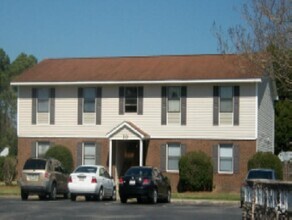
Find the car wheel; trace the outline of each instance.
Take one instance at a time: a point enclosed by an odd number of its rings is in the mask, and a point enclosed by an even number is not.
[[[51,200],[55,200],[56,199],[57,189],[56,190],[56,185],[54,182],[52,185],[51,191],[49,195],[49,197]]]
[[[98,197],[98,201],[102,201],[104,196],[104,192],[102,186],[99,191]]]
[[[171,190],[169,189],[168,188],[166,200],[165,201],[166,203],[170,203],[171,201]]]
[[[76,195],[75,194],[71,194],[70,197],[71,201],[76,201]]]
[[[27,193],[23,191],[21,191],[21,199],[23,200],[27,200],[28,198],[28,193]]]
[[[141,204],[143,201],[143,199],[139,197],[137,199],[137,203]]]
[[[116,201],[117,197],[116,196],[116,190],[117,189],[113,188],[111,199],[111,200]]]
[[[152,204],[156,204],[157,202],[158,196],[157,191],[158,190],[154,189],[152,194],[152,198],[151,196],[150,200]]]
[[[39,199],[41,200],[45,200],[46,199],[46,195],[41,194],[40,196],[39,194]]]
[[[121,204],[122,203],[127,203],[127,198],[125,197],[120,197]]]
[[[64,193],[63,195],[64,199],[68,199],[68,193]]]

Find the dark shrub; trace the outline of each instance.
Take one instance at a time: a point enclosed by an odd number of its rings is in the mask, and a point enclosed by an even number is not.
[[[45,155],[46,158],[54,158],[58,160],[62,163],[64,167],[67,172],[71,172],[73,169],[73,158],[71,153],[69,149],[64,146],[60,145],[55,145],[48,150]]]
[[[179,178],[180,176],[178,191],[208,191],[212,190],[213,182],[213,168],[211,158],[201,151],[197,152],[190,152],[183,156],[181,158],[179,162]]]
[[[4,181],[3,173],[4,169],[3,171],[4,168],[3,168],[5,157],[0,157],[0,181]]]
[[[277,156],[270,152],[257,152],[248,162],[248,170],[251,169],[259,168],[274,169],[276,174],[276,178],[278,179],[282,179],[283,177],[283,171],[282,164],[280,160]]]

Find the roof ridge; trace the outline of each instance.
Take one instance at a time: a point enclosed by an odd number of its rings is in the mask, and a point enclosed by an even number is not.
[[[202,57],[221,56],[236,56],[240,54],[167,54],[165,55],[142,55],[124,56],[109,56],[91,57],[69,57],[51,58],[46,58],[41,61],[41,62],[47,60],[80,60],[99,59],[116,59],[131,58],[129,59],[138,58],[136,59],[145,58],[150,58],[175,57]]]

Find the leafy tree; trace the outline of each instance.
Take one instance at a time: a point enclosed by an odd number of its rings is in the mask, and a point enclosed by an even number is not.
[[[248,169],[260,168],[273,169],[275,170],[276,176],[278,179],[282,179],[283,177],[283,171],[282,164],[280,160],[277,156],[270,152],[257,152],[248,162]]]
[[[291,143],[292,139],[292,102],[288,100],[282,100],[277,103],[276,104],[276,115],[275,128],[276,126],[275,133],[275,137],[276,141],[275,152],[277,154],[281,151],[292,151],[292,147]]]
[[[5,157],[3,167],[3,178],[6,186],[7,185],[12,185],[12,182],[15,178],[17,173],[16,170],[17,161],[15,157],[13,156],[7,156],[9,157]]]
[[[179,162],[179,174],[180,178],[179,183],[179,191],[201,191],[212,190],[213,182],[213,168],[211,160],[211,158],[203,152],[199,151],[200,152],[190,152],[183,156],[181,158]]]
[[[292,17],[291,0],[252,0],[242,5],[242,16],[245,22],[244,24],[231,27],[227,30],[227,38],[221,27],[214,24],[215,34],[217,38],[220,52],[225,53],[237,53],[245,56],[250,61],[257,66],[259,70],[268,74],[271,78],[276,80],[281,92],[288,94],[292,92],[292,74],[291,70],[292,60],[292,53],[291,48],[292,44],[291,29]]]
[[[30,67],[37,63],[36,57],[29,55],[31,56],[25,55],[27,54],[22,53],[11,63],[9,58],[3,49],[0,49],[0,151],[6,146],[10,147],[10,155],[17,155],[17,148],[16,125],[16,89],[11,87],[10,84],[11,80],[25,70]]]
[[[62,163],[64,167],[67,172],[71,172],[73,169],[73,159],[72,155],[70,151],[67,147],[61,145],[57,145],[52,147],[46,152],[45,157],[48,158],[54,158],[58,160]]]

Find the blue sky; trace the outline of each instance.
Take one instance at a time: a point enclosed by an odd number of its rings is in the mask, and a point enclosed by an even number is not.
[[[185,54],[209,54],[218,53],[216,39],[212,33],[212,25],[214,21],[224,28],[241,23],[240,8],[244,0],[0,0],[0,19],[1,23],[0,34],[0,48],[4,49],[12,61],[22,52],[36,56],[39,61],[48,58],[79,57],[139,56]]]

